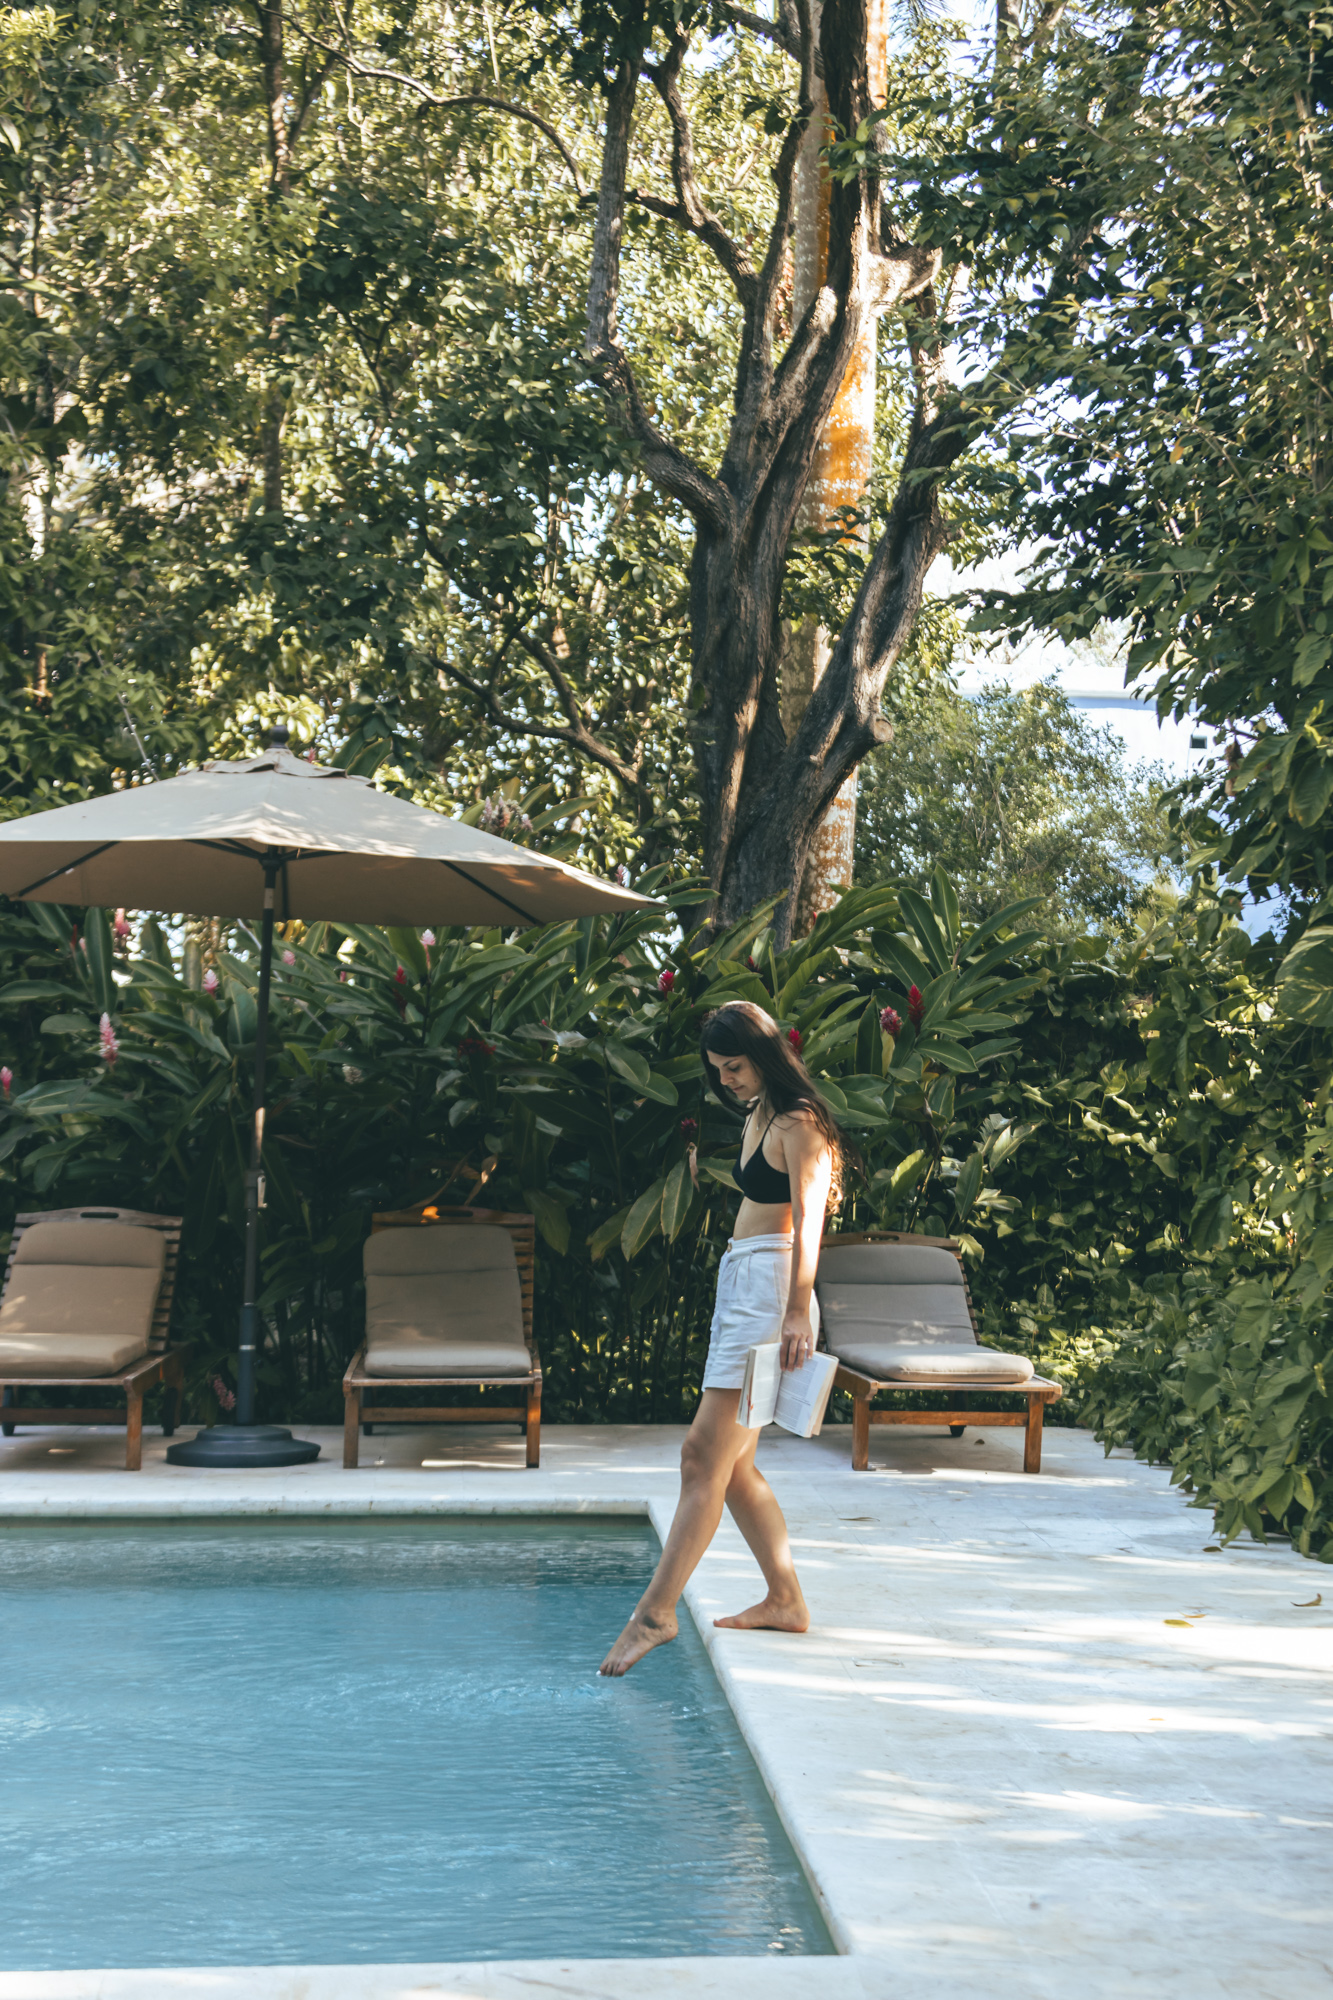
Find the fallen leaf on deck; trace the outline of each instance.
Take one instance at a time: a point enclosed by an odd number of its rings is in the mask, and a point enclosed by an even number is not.
[[[1314,1608],[1318,1606],[1322,1603],[1322,1593],[1318,1593],[1313,1600],[1302,1602],[1292,1601],[1294,1608]]]
[[[1191,1621],[1184,1618],[1169,1618],[1163,1621],[1165,1625],[1189,1627]]]

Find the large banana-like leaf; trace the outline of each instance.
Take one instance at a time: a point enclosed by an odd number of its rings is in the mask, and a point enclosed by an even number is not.
[[[661,1209],[665,1180],[661,1178],[655,1180],[631,1206],[625,1219],[621,1235],[621,1247],[627,1260],[632,1260],[661,1226]]]

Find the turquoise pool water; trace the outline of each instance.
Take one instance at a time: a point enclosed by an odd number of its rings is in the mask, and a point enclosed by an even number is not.
[[[6,1969],[428,1961],[522,1957],[824,1953],[833,1949],[808,1886],[693,1628],[622,1681],[601,1681],[594,1670],[657,1557],[656,1537],[638,1521],[440,1519],[327,1523],[248,1521],[0,1524],[0,1730],[6,1791],[0,1825],[0,1966]]]

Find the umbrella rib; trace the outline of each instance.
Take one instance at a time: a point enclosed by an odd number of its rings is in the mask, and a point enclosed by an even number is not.
[[[59,867],[13,894],[15,900],[21,900],[35,893],[38,889],[86,864],[111,848],[121,844],[113,840],[102,844],[68,864]]]
[[[466,870],[454,863],[444,860],[441,864],[459,876],[482,893],[489,896],[515,913],[526,924],[540,921],[502,895],[487,883],[480,882]]]

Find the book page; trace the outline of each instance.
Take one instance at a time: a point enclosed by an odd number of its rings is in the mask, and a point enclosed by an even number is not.
[[[807,1360],[801,1369],[781,1374],[774,1407],[775,1421],[793,1434],[804,1437],[817,1435],[821,1427],[838,1364],[835,1355],[817,1352]]]
[[[772,1422],[779,1390],[780,1370],[780,1342],[774,1341],[753,1347],[747,1352],[746,1368],[737,1420],[743,1427],[758,1429]]]

